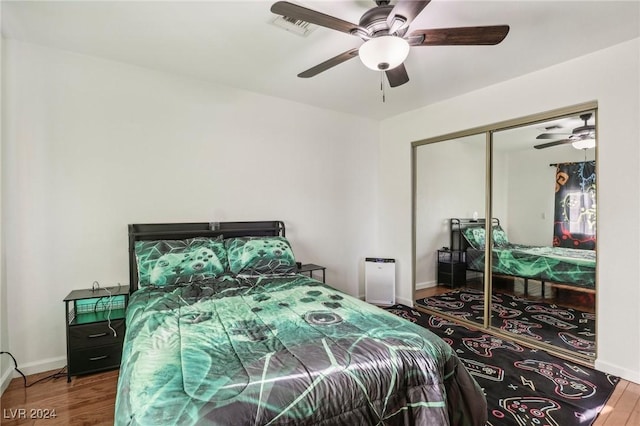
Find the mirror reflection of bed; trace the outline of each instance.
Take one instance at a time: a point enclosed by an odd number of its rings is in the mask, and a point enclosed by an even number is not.
[[[492,140],[491,163],[492,179],[484,179],[486,168],[485,154],[488,138],[484,132],[470,135],[463,134],[414,146],[415,306],[443,313],[543,347],[549,346],[582,358],[595,359],[596,233],[595,149],[593,145],[577,148],[567,136],[581,124],[595,137],[595,110],[584,110],[497,130],[490,130]],[[492,274],[490,308],[485,301],[485,242],[487,229],[491,229]],[[492,223],[487,227],[484,218],[486,185],[491,183]],[[447,180],[437,172],[447,167]],[[580,181],[570,189],[570,179]],[[591,114],[585,124],[585,114]]]

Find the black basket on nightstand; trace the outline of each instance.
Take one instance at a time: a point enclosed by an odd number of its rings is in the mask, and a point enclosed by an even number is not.
[[[453,288],[453,287],[462,286],[466,283],[466,267],[465,252],[456,250],[437,250],[437,278],[438,284],[446,285]]]

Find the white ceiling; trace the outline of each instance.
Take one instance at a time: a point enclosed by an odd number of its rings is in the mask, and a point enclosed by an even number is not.
[[[316,28],[306,39],[268,24],[275,16],[269,10],[272,1],[256,0],[212,1],[10,1],[2,0],[2,32],[6,37],[179,74],[330,109],[378,119],[388,117],[528,73],[640,36],[640,1],[531,1],[433,0],[411,25],[410,29],[507,24],[512,28],[505,41],[496,46],[467,46],[413,47],[405,64],[411,81],[400,87],[386,90],[386,103],[382,102],[379,73],[369,70],[356,58],[335,67],[311,79],[299,79],[296,74],[362,43],[359,38],[324,28]],[[356,23],[364,12],[375,5],[371,0],[305,1],[298,4]]]

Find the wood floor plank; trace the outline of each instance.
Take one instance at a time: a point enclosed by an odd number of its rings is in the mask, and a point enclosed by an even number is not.
[[[6,418],[2,418],[1,426],[13,426],[34,425],[38,426],[79,425],[112,425],[114,421],[115,400],[118,375],[118,370],[74,378],[71,383],[66,383],[66,378],[40,383],[25,389],[21,378],[13,380],[0,399],[0,406],[5,417],[11,417],[9,410],[25,409],[28,417],[30,409],[56,409],[56,417],[52,419]],[[602,412],[594,422],[594,426],[640,426],[640,385],[623,380],[621,380]],[[28,376],[29,383],[54,372],[48,372],[40,375]]]
[[[632,426],[640,426],[640,400],[639,400],[633,410],[627,422],[628,426],[634,425]]]
[[[613,410],[614,410],[617,403],[626,389],[629,383],[625,380],[621,380],[616,387],[614,391],[604,407],[603,408],[593,424],[593,426],[604,426],[608,418]]]
[[[635,425],[631,423],[633,412],[640,399],[640,385],[629,382],[627,387],[616,404],[614,409],[608,417],[603,426],[606,426]]]
[[[0,403],[2,407],[2,426],[29,425],[112,425],[114,420],[115,399],[118,376],[118,370],[78,377],[74,377],[71,383],[67,383],[66,376],[37,384],[25,389],[22,378],[12,380],[9,386],[2,396]],[[57,371],[53,371],[27,377],[30,383]],[[55,409],[55,418],[37,418],[47,414],[51,414]]]

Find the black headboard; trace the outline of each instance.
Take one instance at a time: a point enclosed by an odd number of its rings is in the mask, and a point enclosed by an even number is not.
[[[450,218],[450,250],[459,250],[463,251],[467,249],[469,245],[462,232],[465,229],[475,227],[479,227],[484,228],[486,222],[485,218],[471,219],[473,218]],[[493,217],[492,222],[492,227],[501,225],[499,219]]]
[[[250,221],[246,222],[218,222],[184,223],[140,224],[128,224],[129,243],[130,293],[138,290],[138,279],[137,264],[135,254],[135,242],[146,240],[178,240],[199,237],[212,237],[221,236],[228,238],[249,236],[285,236],[285,224],[281,221]]]

